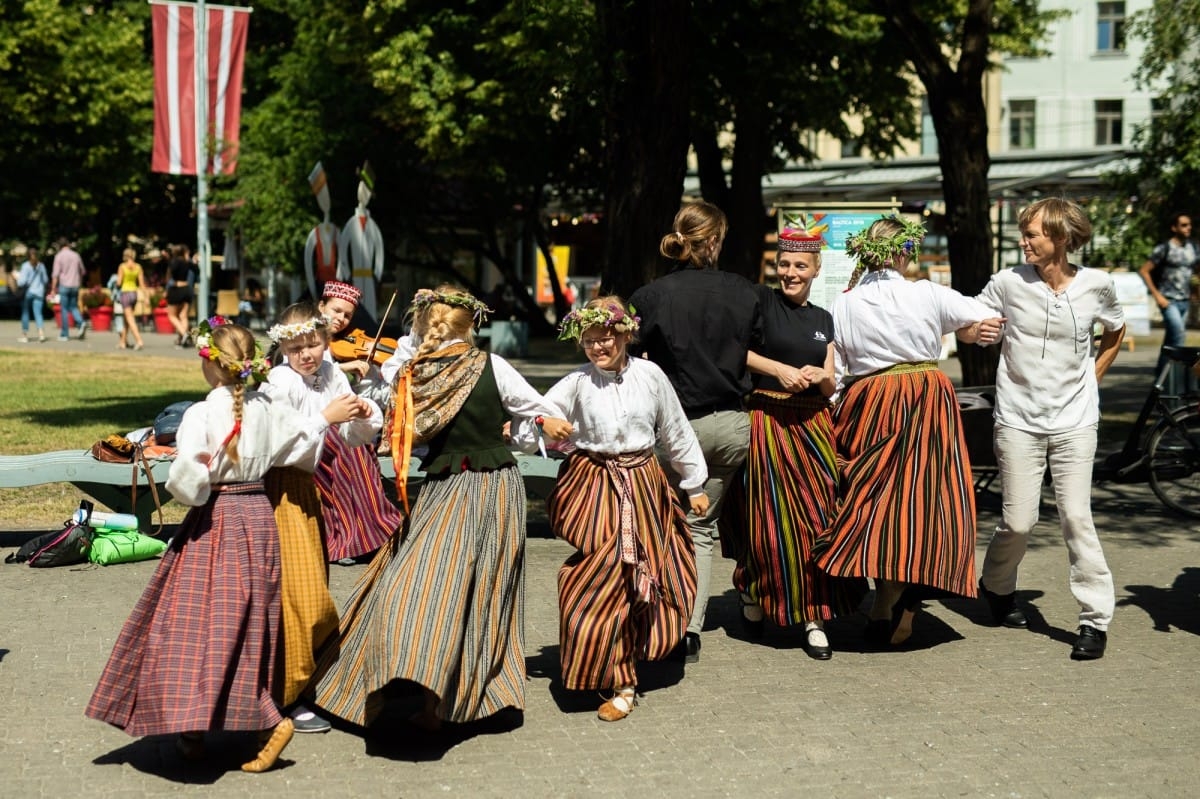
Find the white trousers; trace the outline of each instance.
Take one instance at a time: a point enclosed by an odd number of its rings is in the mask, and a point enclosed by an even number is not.
[[[1081,608],[1079,623],[1106,631],[1114,613],[1115,598],[1113,579],[1105,559],[1091,512],[1091,488],[1097,436],[1096,426],[1061,433],[1037,434],[997,425],[994,434],[994,448],[1002,481],[1003,503],[1002,518],[990,542],[982,569],[982,581],[986,588],[998,594],[1007,594],[1016,591],[1018,567],[1026,551],[1028,536],[1038,520],[1044,472],[1049,465],[1064,540],[1068,550],[1070,566],[1070,589]]]

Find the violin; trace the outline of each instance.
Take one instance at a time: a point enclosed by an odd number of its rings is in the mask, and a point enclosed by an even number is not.
[[[351,331],[346,335],[330,343],[329,350],[335,361],[340,363],[361,360],[365,360],[379,367],[394,354],[398,346],[397,339],[370,336],[364,329],[358,328]]]

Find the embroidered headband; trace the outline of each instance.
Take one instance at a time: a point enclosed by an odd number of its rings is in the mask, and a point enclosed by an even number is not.
[[[317,316],[301,322],[286,324],[276,324],[268,330],[268,335],[272,342],[277,344],[282,341],[296,338],[313,333],[328,326],[329,320],[323,316]]]
[[[324,284],[323,293],[323,299],[329,298],[345,300],[356,306],[358,305],[363,292],[353,285],[338,281],[329,281]]]
[[[622,333],[632,333],[638,331],[640,324],[640,318],[634,315],[637,311],[630,305],[628,312],[618,304],[610,303],[604,307],[588,307],[570,312],[564,318],[560,326],[559,340],[579,340],[586,329],[596,326],[603,326]]]
[[[191,332],[198,354],[201,358],[218,363],[223,354],[214,344],[212,333],[214,329],[231,323],[220,315],[201,320]],[[253,357],[240,362],[231,361],[224,366],[243,381],[253,375],[259,383],[265,380],[270,369],[269,361],[265,357],[261,348],[256,341]]]
[[[807,231],[790,228],[786,228],[779,233],[777,247],[780,252],[820,252],[824,239],[822,235],[812,236]]]
[[[467,293],[456,293],[438,292],[428,289],[420,289],[415,294],[411,306],[411,312],[418,312],[423,311],[433,305],[439,303],[451,306],[464,308],[471,312],[475,324],[481,324],[487,320],[487,315],[494,312],[478,299]]]
[[[901,228],[896,234],[883,238],[868,238],[869,228],[847,236],[845,251],[859,260],[867,262],[867,266],[890,267],[898,256],[903,255],[916,259],[919,255],[919,247],[926,234],[925,225],[893,215],[889,217],[881,217],[896,222]]]

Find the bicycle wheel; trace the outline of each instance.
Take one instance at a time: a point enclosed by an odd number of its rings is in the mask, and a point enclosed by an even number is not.
[[[1186,409],[1164,418],[1153,431],[1148,444],[1149,480],[1152,490],[1168,508],[1192,517],[1200,517],[1200,413]]]

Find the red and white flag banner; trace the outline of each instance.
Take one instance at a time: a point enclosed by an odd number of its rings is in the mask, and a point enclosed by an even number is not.
[[[154,1],[152,9],[154,80],[154,137],[151,170],[157,172],[194,175],[204,156],[197,153],[207,143],[208,155],[205,172],[232,174],[235,170],[239,136],[243,67],[250,9],[206,5],[207,31],[206,85],[207,105],[204,115],[207,132],[203,140],[196,137],[199,115],[196,67],[197,47],[196,4]]]

